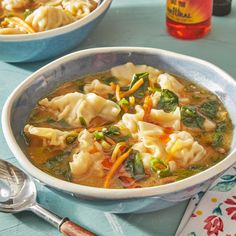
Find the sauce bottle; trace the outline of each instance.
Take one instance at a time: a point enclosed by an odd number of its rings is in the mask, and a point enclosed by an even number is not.
[[[167,0],[166,9],[166,24],[168,33],[173,36],[177,38],[184,39],[195,39],[200,38],[208,34],[211,28],[211,20],[213,0]]]
[[[231,10],[231,6],[232,0],[213,0],[213,15],[216,16],[224,16],[230,14]]]

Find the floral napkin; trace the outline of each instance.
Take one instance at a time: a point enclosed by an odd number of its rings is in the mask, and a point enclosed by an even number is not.
[[[231,236],[236,236],[236,164],[226,172],[213,183],[205,194],[201,192],[196,197],[192,198],[188,206],[185,214],[182,220],[179,228],[176,234],[176,236]]]

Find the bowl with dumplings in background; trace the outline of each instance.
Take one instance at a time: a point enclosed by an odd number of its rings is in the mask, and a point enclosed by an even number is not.
[[[81,202],[91,207],[99,209],[104,211],[116,213],[145,212],[159,210],[173,205],[190,198],[197,193],[201,191],[205,191],[214,180],[231,166],[235,163],[235,149],[236,145],[235,138],[235,133],[233,128],[236,117],[236,111],[231,108],[236,106],[236,98],[234,94],[236,90],[236,84],[233,78],[215,65],[199,59],[167,51],[153,48],[119,47],[113,47],[109,48],[98,48],[79,51],[65,56],[54,61],[40,69],[31,75],[16,88],[5,103],[2,114],[2,122],[3,132],[7,142],[11,150],[22,167],[32,176],[59,194],[74,201]],[[191,82],[208,89],[211,93],[216,95],[227,110],[232,121],[232,140],[229,150],[224,158],[210,167],[191,176],[180,180],[163,184],[157,186],[119,189],[120,188],[108,188],[87,186],[83,184],[78,184],[66,181],[51,175],[43,171],[31,162],[27,149],[28,147],[22,133],[27,122],[29,122],[28,117],[32,110],[39,101],[46,104],[48,100],[44,98],[62,84],[73,81],[77,78],[102,72],[124,64],[127,70],[123,75],[131,73],[132,62],[135,65],[148,65],[149,67],[139,67],[148,70],[152,67],[157,68],[170,74],[178,76],[189,82],[190,89],[194,89]],[[199,151],[192,150],[191,153],[197,153],[202,152],[201,147],[194,142]],[[207,122],[205,129],[211,129],[211,122]],[[175,148],[172,145],[172,150],[177,149],[179,144],[175,144]],[[198,123],[203,118],[198,118]],[[178,89],[175,85],[173,89]],[[222,153],[222,148],[218,150]],[[186,122],[191,121],[187,118]],[[119,72],[118,76],[123,73]],[[151,129],[148,134],[152,133]],[[223,111],[222,115],[226,115]]]
[[[55,57],[70,51],[81,43],[96,26],[103,17],[109,8],[112,0],[90,0],[86,1],[82,0],[79,1],[69,0],[60,1],[56,0],[44,1],[46,0],[20,1],[12,1],[2,0],[0,7],[0,60],[7,62],[29,62],[38,61]]]

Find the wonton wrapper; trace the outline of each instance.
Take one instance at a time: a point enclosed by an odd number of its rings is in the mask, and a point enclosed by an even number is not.
[[[111,87],[112,86],[109,86],[100,82],[100,81],[96,79],[97,80],[93,80],[92,83],[88,84],[87,83],[84,87],[84,91],[86,94],[89,93],[94,93],[105,98],[108,98],[109,93],[110,94],[114,94],[114,92]]]
[[[39,104],[50,109],[55,112],[58,120],[64,119],[65,121],[73,127],[83,127],[80,119],[82,116],[88,126],[90,121],[96,117],[100,117],[106,121],[115,121],[120,111],[120,107],[115,103],[109,100],[107,100],[93,93],[90,93],[85,95],[81,93],[75,92],[73,93],[69,93],[61,96],[55,97],[50,101],[46,98],[40,101]]]
[[[194,139],[191,134],[185,131],[179,131],[181,132],[177,132],[170,135],[170,141],[167,143],[166,148],[167,153],[171,155],[176,162],[182,167],[186,168],[190,165],[200,161],[205,155],[206,151],[203,146],[202,146],[196,141],[194,141]]]
[[[39,32],[57,28],[66,25],[76,20],[71,16],[66,13],[61,7],[46,6],[42,6],[33,11],[30,15],[26,17],[25,21],[33,27],[35,31]]]
[[[24,132],[28,135],[33,135],[38,137],[42,139],[43,141],[43,146],[48,146],[46,145],[53,146],[58,146],[60,149],[66,147],[66,145],[67,145],[65,141],[67,136],[71,134],[71,132],[58,130],[58,129],[49,128],[39,127],[35,127],[31,125],[27,124],[24,128]]]
[[[156,81],[159,75],[160,75],[160,71],[157,69],[153,67],[145,65],[135,65],[132,63],[128,62],[126,64],[114,67],[111,70],[112,75],[118,78],[119,78],[119,83],[121,86],[125,86],[129,85],[132,79],[134,74],[145,72],[148,72],[149,74],[149,79],[153,80],[151,81]]]
[[[95,2],[90,0],[63,0],[62,3],[63,8],[67,11],[71,13],[72,15],[78,19],[82,18],[86,16],[91,13],[91,12],[96,6],[95,7]],[[94,4],[91,3],[93,2]]]
[[[103,159],[103,155],[102,148],[100,144],[94,140],[94,136],[86,130],[84,130],[79,134],[78,138],[79,144],[79,151],[78,153],[73,155],[73,161],[69,163],[72,175],[76,178],[79,179],[82,175],[86,174],[86,178],[92,172],[93,176],[95,175],[101,178],[104,174],[103,169],[101,165],[101,160]]]
[[[6,9],[6,10],[13,11],[15,9],[20,9],[24,8],[29,4],[30,0],[2,0],[2,7]]]

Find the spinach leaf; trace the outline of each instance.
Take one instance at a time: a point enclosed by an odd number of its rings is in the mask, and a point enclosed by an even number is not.
[[[218,147],[222,146],[224,135],[224,134],[226,130],[226,124],[225,122],[221,122],[217,124],[215,131],[213,134],[212,141],[212,146],[214,147]]]
[[[55,170],[55,174],[61,176],[62,176],[66,179],[64,180],[71,181],[71,172],[69,164],[68,164],[63,168],[61,168],[57,170]]]
[[[54,168],[60,164],[60,162],[61,162],[65,159],[70,155],[70,152],[69,151],[66,151],[62,152],[46,161],[44,164],[47,168],[51,169]]]
[[[144,81],[144,83],[140,87],[133,95],[133,96],[138,98],[142,98],[147,90],[149,85],[149,73],[147,72],[142,72],[144,73],[134,74],[134,75],[130,85],[130,90],[136,82],[141,79],[145,80]]]
[[[213,100],[209,101],[208,101],[204,103],[200,106],[200,112],[202,113],[209,118],[212,119],[216,118],[217,113],[219,108],[219,103],[217,101]]]
[[[171,91],[167,89],[163,89],[161,92],[161,96],[159,101],[158,102],[157,107],[158,109],[162,109],[166,112],[171,112],[175,111],[175,110],[179,104],[179,100],[177,95]]]
[[[131,139],[131,135],[127,135],[123,136],[113,137],[114,141],[117,142],[125,142],[129,140],[130,137]]]
[[[187,106],[185,106],[181,107],[181,120],[185,126],[193,128],[203,128],[203,124],[205,120],[205,118],[198,113],[196,107],[189,105]]]
[[[109,136],[115,135],[119,135],[120,134],[120,130],[119,127],[115,126],[111,126],[102,130],[103,134]]]
[[[191,168],[184,170],[179,169],[181,170],[172,171],[174,172],[172,173],[173,175],[178,177],[177,179],[179,180],[184,179],[191,176],[201,172],[204,170],[201,166],[201,168]]]
[[[110,85],[110,83],[113,83],[111,82],[116,83],[118,82],[118,79],[116,77],[112,76],[108,77],[102,78],[102,80],[105,84]]]
[[[49,118],[45,121],[52,126],[62,128],[70,128],[70,125],[63,119],[62,119],[58,121],[55,120],[51,118]]]
[[[127,160],[125,164],[125,167],[126,171],[130,173],[131,177],[132,177],[136,180],[143,179],[141,178],[145,177],[145,172],[143,162],[140,153],[136,151],[133,151]]]

